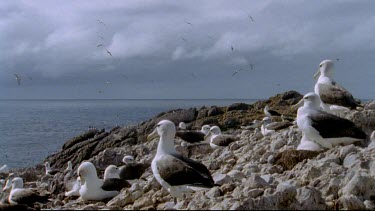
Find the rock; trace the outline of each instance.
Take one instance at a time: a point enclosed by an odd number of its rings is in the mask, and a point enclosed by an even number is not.
[[[322,195],[320,191],[312,187],[304,186],[306,187],[304,187],[297,189],[297,195],[296,197],[298,201],[301,205],[301,208],[304,210],[327,210],[327,206],[324,199],[323,200]]]
[[[258,175],[251,175],[244,183],[244,187],[247,187],[251,189],[260,188],[264,188],[268,186],[269,186],[267,182]]]
[[[224,194],[226,194],[233,191],[236,187],[236,185],[232,183],[226,183],[228,184],[223,184],[220,188],[221,192]]]
[[[146,197],[142,197],[138,199],[134,202],[133,207],[133,209],[138,210],[145,207],[149,207],[149,206],[153,205],[153,201],[151,200],[149,199],[151,198]]]
[[[371,199],[375,196],[375,192],[373,191],[375,188],[375,178],[369,175],[365,174],[357,173],[345,186],[342,190],[342,194],[347,196],[352,195],[363,197],[363,199],[367,200]]]
[[[374,210],[375,208],[375,204],[373,202],[369,200],[365,200],[364,203],[364,204],[366,208],[366,209],[370,210]]]
[[[352,166],[361,162],[361,159],[359,155],[354,153],[350,153],[350,154],[346,156],[343,162],[343,166],[346,168],[351,168]]]
[[[297,193],[297,190],[295,186],[293,185],[288,181],[277,184],[276,192],[280,192],[283,193],[283,197],[287,197],[287,198],[291,199],[295,197]]]
[[[126,205],[134,202],[136,200],[132,197],[132,193],[128,190],[125,189],[107,203],[107,206],[117,206],[122,207]]]
[[[213,199],[218,197],[221,196],[221,189],[220,191],[219,187],[214,187],[212,188],[204,195],[208,198]]]
[[[218,107],[214,106],[212,106],[208,111],[208,112],[207,116],[209,117],[216,116],[222,114],[222,113]]]
[[[235,202],[230,208],[230,210],[252,210],[257,207],[254,205],[254,201],[250,198],[248,198],[243,201],[239,202]]]
[[[271,184],[274,180],[275,179],[271,176],[273,175],[268,174],[266,175],[261,175],[261,178],[269,184]]]
[[[290,170],[297,164],[302,161],[306,159],[310,159],[315,157],[320,153],[315,151],[300,150],[296,150],[292,149],[293,150],[286,150],[277,154],[275,158],[276,160],[276,164],[282,166],[284,170]]]
[[[339,201],[342,206],[343,209],[352,210],[364,210],[366,207],[364,203],[357,197],[353,195],[345,195],[341,197],[340,197]]]
[[[243,103],[235,103],[231,105],[230,104],[227,108],[227,111],[240,110],[248,110],[250,106],[250,105]]]
[[[349,145],[345,146],[340,149],[339,156],[341,160],[344,160],[347,155],[351,153],[357,153],[358,151],[358,149],[353,145]]]
[[[235,180],[242,180],[244,177],[245,179],[245,177],[244,173],[238,170],[232,170],[226,174]]]
[[[214,173],[216,174],[212,175],[213,179],[215,183],[215,184],[220,185],[226,184],[231,182],[232,181],[231,177],[226,174]]]

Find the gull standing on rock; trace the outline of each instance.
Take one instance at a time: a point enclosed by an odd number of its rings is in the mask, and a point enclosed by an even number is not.
[[[225,135],[223,134],[218,126],[214,126],[210,128],[210,133],[211,137],[210,142],[210,146],[213,148],[224,147],[229,145],[229,144],[238,140],[238,138],[234,136],[230,135]]]
[[[270,109],[268,105],[267,104],[264,108],[264,114],[269,117],[272,118],[274,116],[280,116],[282,115],[278,112],[274,110]]]
[[[312,92],[305,95],[301,101],[293,107],[298,106],[303,103],[303,106],[298,109],[297,114],[297,123],[298,127],[302,132],[303,136],[300,144],[297,148],[297,150],[305,150],[318,151],[324,148],[331,148],[338,145],[348,145],[353,143],[362,141],[366,139],[366,134],[351,121],[320,110],[320,100],[318,95]]]
[[[322,102],[321,107],[327,112],[338,115],[342,115],[342,113],[351,109],[356,109],[359,105],[350,92],[349,92],[344,88],[338,84],[333,80],[334,70],[334,63],[330,60],[325,60],[320,63],[318,71],[314,76],[317,81],[314,88],[315,93],[320,96]]]
[[[130,180],[139,179],[148,167],[146,164],[138,163],[136,163],[133,156],[129,155],[125,156],[124,156],[123,160],[122,160],[125,165],[121,166],[119,169],[119,174],[120,178],[126,180]]]
[[[151,164],[152,171],[156,179],[174,198],[176,204],[176,198],[183,198],[185,193],[193,192],[197,187],[202,188],[211,188],[215,185],[211,175],[206,166],[198,162],[182,156],[178,154],[174,146],[174,140],[176,129],[174,123],[168,120],[162,120],[157,125],[154,131],[148,136],[148,140],[151,140],[159,136],[160,138],[158,145],[156,154]]]
[[[50,164],[49,162],[45,162],[45,174],[49,176],[53,176],[58,173],[62,173],[60,171],[55,169],[51,169]]]

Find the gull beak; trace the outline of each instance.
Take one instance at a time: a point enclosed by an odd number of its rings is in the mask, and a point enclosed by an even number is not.
[[[320,71],[320,70],[319,68],[314,76],[314,79],[317,80],[321,74]]]
[[[157,128],[155,128],[153,132],[147,136],[147,140],[150,141],[158,137],[159,137],[157,130]]]
[[[291,107],[293,110],[294,110],[301,107],[303,104],[304,99],[302,98],[299,102]]]

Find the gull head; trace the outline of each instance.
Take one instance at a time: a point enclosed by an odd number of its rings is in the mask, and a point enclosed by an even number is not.
[[[134,157],[130,155],[127,155],[123,157],[122,162],[126,164],[131,163],[135,162],[134,161]]]
[[[168,120],[163,120],[159,122],[154,130],[147,138],[148,140],[152,140],[157,137],[164,137],[169,139],[173,139],[175,137],[176,129],[174,123]]]
[[[82,162],[78,168],[77,172],[79,177],[81,178],[82,184],[85,183],[85,179],[86,180],[90,177],[97,177],[97,174],[95,166],[90,162]]]
[[[329,77],[333,77],[334,71],[334,65],[333,61],[329,60],[325,60],[320,63],[319,68],[314,76],[314,78],[315,80],[319,78],[320,76],[321,75]]]
[[[214,135],[220,135],[221,133],[221,131],[219,127],[218,126],[214,126],[210,128],[210,132]]]
[[[307,106],[317,109],[321,108],[320,107],[321,101],[319,96],[313,92],[309,92],[311,93],[308,93],[295,105],[292,107],[301,107],[303,104],[303,106]]]
[[[12,182],[12,190],[20,188],[23,188],[23,179],[19,177],[17,177],[13,179]]]
[[[266,124],[264,125],[271,123],[272,121],[270,117],[264,117],[262,120],[263,124]]]
[[[113,165],[109,165],[105,170],[104,175],[104,179],[116,178],[120,178],[119,173],[119,168],[117,166]]]
[[[208,125],[203,125],[201,129],[201,133],[202,132],[206,135],[208,135],[210,131],[210,126]]]
[[[187,126],[186,127],[186,123],[182,122],[179,123],[179,128],[183,130],[186,130]]]

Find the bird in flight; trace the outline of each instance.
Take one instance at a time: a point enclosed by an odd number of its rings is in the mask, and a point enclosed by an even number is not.
[[[108,81],[106,81],[106,84],[110,84],[110,82]]]
[[[186,24],[193,26],[193,24],[191,22],[185,21]]]
[[[107,49],[106,48],[106,52],[112,57],[112,56],[111,52]]]
[[[341,59],[337,58],[336,57],[336,61],[339,61]]]
[[[254,22],[254,20],[251,15],[248,15],[249,19],[253,22]]]
[[[99,44],[98,46],[97,44],[97,49],[99,47],[103,47],[103,44]]]
[[[250,65],[251,70],[255,69],[254,68],[253,64],[250,64]]]
[[[235,72],[232,74],[232,77],[239,73],[241,70],[242,69],[238,69],[233,71]]]
[[[232,44],[231,47],[231,51],[234,51],[234,48]]]
[[[98,19],[96,20],[99,24],[103,24],[105,26],[107,25],[102,21]]]
[[[207,37],[211,39],[214,39],[214,37],[209,35]]]
[[[21,85],[21,78],[18,74],[14,74],[16,80],[18,85]]]
[[[180,38],[185,42],[187,42],[187,39],[183,37]]]

